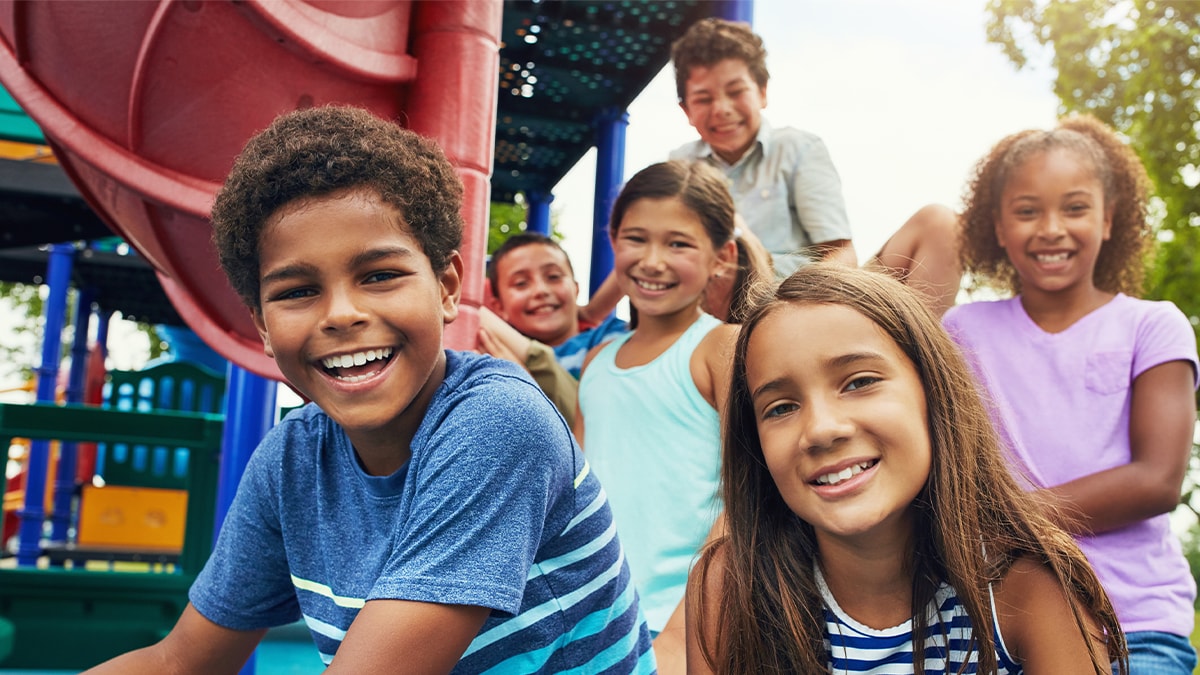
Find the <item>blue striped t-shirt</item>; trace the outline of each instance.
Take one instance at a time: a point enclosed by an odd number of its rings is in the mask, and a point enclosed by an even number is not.
[[[245,630],[285,624],[303,617],[325,662],[330,663],[354,618],[368,600],[389,599],[483,606],[493,611],[453,672],[460,673],[649,673],[655,669],[649,638],[604,492],[554,408],[520,367],[491,357],[447,351],[447,371],[411,444],[412,459],[391,476],[365,474],[343,430],[314,404],[290,415],[268,434],[251,458],[211,558],[193,586],[189,599],[200,613],[221,626]]]

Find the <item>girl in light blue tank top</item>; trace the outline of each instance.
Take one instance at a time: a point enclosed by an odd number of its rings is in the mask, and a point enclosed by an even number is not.
[[[646,620],[656,637],[655,650],[663,673],[682,668],[684,638],[682,604],[689,569],[721,510],[716,497],[720,458],[718,410],[727,386],[727,372],[736,326],[723,324],[700,309],[706,282],[736,266],[733,204],[722,176],[708,165],[670,162],[649,166],[630,179],[615,202],[609,228],[614,252],[614,276],[636,312],[635,330],[591,352],[581,376],[576,431],[590,466],[605,487]]]
[[[1018,486],[1005,464],[987,412],[962,357],[915,292],[886,275],[819,262],[796,271],[771,297],[750,310],[735,346],[723,447],[722,486],[728,534],[710,543],[690,577],[687,620],[688,673],[869,673],[1108,674],[1112,660],[1125,672],[1125,641],[1113,607],[1074,540],[1043,513],[1040,503]]]

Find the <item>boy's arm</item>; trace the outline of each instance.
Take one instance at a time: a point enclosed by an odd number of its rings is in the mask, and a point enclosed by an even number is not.
[[[1065,522],[1060,524],[1073,533],[1099,533],[1125,526],[1173,510],[1178,504],[1191,450],[1196,418],[1194,392],[1195,374],[1189,361],[1180,360],[1164,363],[1146,370],[1134,380],[1131,393],[1129,434],[1131,458],[1129,463],[1085,476],[1041,492],[1059,508]]]
[[[484,607],[464,605],[445,605],[397,600],[374,600],[366,603],[353,622],[332,663],[324,672],[330,675],[342,673],[394,673],[410,675],[448,673],[453,669],[492,611]]]
[[[591,295],[587,304],[579,308],[578,316],[581,321],[591,324],[598,325],[611,313],[615,310],[616,306],[624,295],[616,281],[615,271],[609,274],[595,292]]]
[[[215,624],[202,615],[189,603],[171,632],[162,640],[154,645],[126,653],[85,672],[89,675],[129,675],[190,674],[203,675],[228,673],[232,675],[239,671],[261,640],[267,630],[243,631],[232,630]]]
[[[827,148],[820,138],[811,135],[807,140],[799,140],[799,158],[788,186],[796,217],[812,243],[811,248],[821,260],[843,263],[853,267],[858,267],[857,255],[851,242],[851,231],[845,206],[840,179]]]

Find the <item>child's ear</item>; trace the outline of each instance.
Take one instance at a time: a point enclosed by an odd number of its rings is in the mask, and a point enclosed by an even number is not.
[[[1107,241],[1111,238],[1112,222],[1112,217],[1113,205],[1105,205],[1104,221],[1102,235],[1102,241]]]
[[[766,109],[768,102],[767,91],[767,87],[764,83],[764,85],[760,86],[760,90],[761,108]]]
[[[731,268],[736,270],[737,266],[738,252],[736,241],[731,239],[724,244],[718,251],[718,260],[723,268]]]
[[[502,314],[502,302],[499,298],[497,289],[494,289],[489,278],[485,277],[484,281],[483,296],[483,306],[490,310],[498,315]]]
[[[271,346],[269,335],[266,327],[261,308],[251,309],[252,319],[264,345],[264,352],[269,357],[274,358],[273,350]]]
[[[442,307],[444,323],[449,323],[457,319],[459,301],[461,297],[464,265],[460,252],[456,250],[451,252],[450,258],[444,269],[439,275],[441,290]]]

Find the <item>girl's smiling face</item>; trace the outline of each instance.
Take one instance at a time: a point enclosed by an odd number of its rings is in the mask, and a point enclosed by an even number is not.
[[[1058,294],[1071,291],[1088,291],[1094,288],[1093,277],[1101,245],[1111,234],[1111,215],[1106,207],[1103,186],[1091,165],[1074,151],[1064,148],[1055,148],[1032,156],[1012,171],[1003,189],[995,227],[998,241],[1020,277],[1022,293]]]
[[[786,304],[762,319],[749,339],[746,357],[746,381],[764,459],[776,486],[789,508],[814,527],[819,543],[834,538],[869,545],[883,537],[909,536],[910,507],[929,477],[932,451],[927,423],[925,393],[914,364],[877,324],[851,308],[830,304]],[[795,336],[806,335],[804,348],[796,348]]]
[[[717,269],[722,256],[737,255],[732,243],[717,252],[698,215],[692,211],[677,197],[661,198],[644,198],[633,202],[625,212],[613,241],[615,270],[618,284],[642,317],[670,316],[696,309],[709,278]]]

